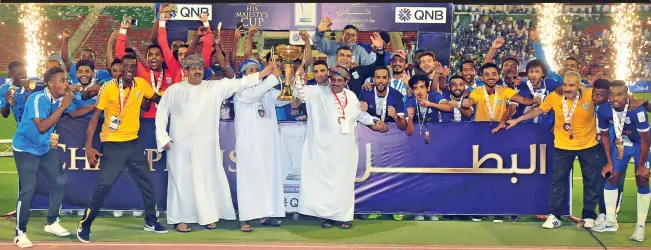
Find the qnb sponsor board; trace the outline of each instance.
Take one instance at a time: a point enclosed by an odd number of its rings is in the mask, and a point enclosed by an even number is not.
[[[395,23],[446,23],[447,9],[443,7],[395,7]]]
[[[194,20],[199,21],[202,13],[208,13],[208,20],[211,21],[212,19],[212,5],[208,4],[207,5],[189,4],[177,4],[176,9],[171,12],[171,20],[184,21]]]

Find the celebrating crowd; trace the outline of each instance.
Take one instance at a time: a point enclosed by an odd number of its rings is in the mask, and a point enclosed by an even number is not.
[[[70,116],[89,120],[85,147],[87,159],[92,166],[101,163],[99,180],[75,231],[80,242],[90,243],[91,227],[115,181],[124,168],[128,169],[143,198],[145,217],[144,230],[159,233],[169,231],[157,220],[154,188],[143,146],[138,137],[141,119],[155,119],[157,150],[167,152],[168,183],[167,222],[178,232],[191,232],[190,224],[198,224],[208,229],[215,229],[219,220],[239,220],[242,232],[252,232],[254,220],[265,226],[280,226],[285,215],[277,122],[280,116],[307,123],[301,166],[299,214],[322,218],[321,227],[351,229],[354,215],[354,183],[358,160],[356,129],[358,123],[385,134],[392,122],[408,136],[422,137],[425,143],[431,143],[429,135],[432,123],[495,122],[494,134],[523,123],[546,124],[554,133],[554,166],[549,215],[542,226],[549,229],[560,227],[562,210],[570,185],[568,180],[575,158],[579,159],[583,176],[584,200],[581,225],[596,232],[617,231],[617,212],[629,159],[635,158],[638,218],[631,240],[642,241],[650,201],[648,155],[651,140],[646,110],[651,110],[648,101],[633,98],[624,81],[601,79],[600,75],[591,76],[586,82],[578,72],[581,60],[567,57],[558,73],[548,68],[537,31],[528,29],[527,39],[531,40],[537,59],[524,62],[521,58],[505,57],[497,65],[493,59],[500,49],[522,50],[508,47],[521,42],[522,37],[495,37],[482,63],[468,59],[452,69],[441,65],[433,51],[418,51],[414,56],[414,65],[408,65],[407,51],[387,52],[388,38],[375,32],[371,38],[373,56],[357,43],[358,28],[346,25],[340,42],[323,39],[333,24],[328,16],[322,19],[313,38],[303,31],[305,56],[285,69],[278,51],[272,51],[263,56],[252,53],[252,38],[258,30],[253,26],[247,32],[244,62],[236,66],[234,47],[228,63],[219,32],[211,29],[205,14],[193,40],[187,46],[182,40],[168,45],[166,25],[169,16],[164,3],[154,29],[156,43],[149,46],[143,63],[126,44],[132,21],[126,18],[111,36],[107,49],[114,57],[108,69],[95,69],[95,52],[86,49],[75,63],[67,55],[68,30],[63,32],[62,61],[49,60],[42,80],[28,81],[23,63],[17,61],[9,65],[10,82],[0,87],[2,114],[6,118],[12,112],[18,124],[13,140],[14,157],[19,176],[20,192],[17,204],[17,224],[14,242],[19,248],[33,246],[26,233],[29,211],[36,187],[36,173],[40,169],[51,184],[50,201],[45,231],[58,236],[71,234],[59,224],[59,213],[67,180],[64,170],[58,164],[56,124],[61,116]],[[220,119],[234,119],[237,142],[237,195],[238,209],[236,214],[222,162],[219,143]],[[328,56],[328,60],[312,61],[310,38],[316,49]],[[92,141],[99,124],[101,148],[95,148]],[[203,43],[201,54],[195,53],[198,43]],[[238,28],[235,32],[235,40],[245,31]],[[314,79],[307,79],[309,70]]]

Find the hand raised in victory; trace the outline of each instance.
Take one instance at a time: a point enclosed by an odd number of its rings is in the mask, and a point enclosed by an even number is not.
[[[276,69],[276,65],[275,63],[271,63],[267,65],[263,70],[259,72],[260,79],[264,78],[265,77],[270,75]]]

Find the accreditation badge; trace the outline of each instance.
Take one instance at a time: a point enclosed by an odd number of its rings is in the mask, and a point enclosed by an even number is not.
[[[351,131],[350,127],[350,123],[348,122],[347,121],[345,117],[340,117],[339,120],[340,125],[341,129],[341,133],[344,134],[349,134]]]
[[[59,135],[57,133],[53,132],[50,136],[50,148],[56,148],[58,146],[59,140]]]
[[[109,122],[109,129],[112,131],[117,131],[119,128],[121,122],[119,118],[116,116],[111,116]]]

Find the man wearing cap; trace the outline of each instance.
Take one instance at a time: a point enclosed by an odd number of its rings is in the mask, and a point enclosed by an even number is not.
[[[156,116],[156,138],[158,151],[167,150],[168,182],[168,203],[167,220],[178,232],[190,232],[189,223],[197,223],[209,229],[215,229],[217,221],[221,219],[233,220],[236,218],[228,182],[222,163],[222,155],[214,152],[221,152],[219,144],[219,109],[222,102],[236,92],[258,84],[262,78],[270,74],[273,67],[265,68],[261,73],[253,72],[240,79],[226,79],[210,81],[203,80],[205,63],[203,57],[199,55],[186,56],[183,62],[183,68],[189,79],[170,86],[160,101]],[[166,130],[171,115],[170,133]],[[272,78],[267,81],[277,84],[277,80]]]
[[[274,226],[280,226],[281,221],[275,218],[285,218],[283,181],[281,161],[277,119],[275,108],[289,104],[292,101],[279,101],[280,90],[273,88],[280,83],[278,76],[270,75],[260,84],[253,87],[241,90],[234,94],[235,114],[236,153],[238,151],[237,173],[237,194],[239,218],[241,222],[241,231],[250,233],[253,229],[249,222],[254,219],[260,219],[261,225]],[[240,69],[240,74],[244,77],[257,73],[259,69],[258,61],[251,57],[243,63]]]
[[[354,184],[358,162],[358,150],[356,128],[358,122],[370,127],[373,131],[388,132],[387,125],[361,110],[359,100],[353,92],[344,88],[351,78],[350,73],[342,67],[337,66],[330,69],[330,87],[313,86],[304,86],[302,81],[297,82],[295,92],[299,99],[307,104],[308,119],[301,168],[301,175],[299,213],[325,219],[322,224],[322,228],[330,228],[337,222],[341,222],[341,229],[351,229],[354,212]]]

